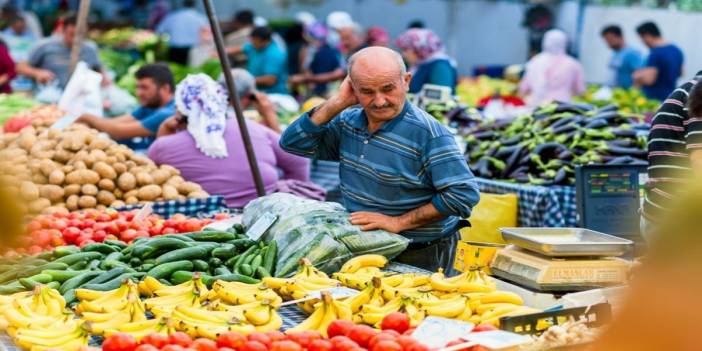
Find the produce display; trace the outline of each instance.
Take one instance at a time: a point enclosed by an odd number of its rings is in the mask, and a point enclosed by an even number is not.
[[[482,99],[496,96],[507,97],[517,97],[518,84],[506,80],[491,78],[487,76],[480,76],[476,78],[467,78],[460,81],[456,87],[456,94],[460,101],[472,107],[479,107]]]
[[[35,107],[37,103],[33,99],[22,94],[2,94],[0,97],[0,125],[4,125],[6,121],[18,113],[22,112]]]
[[[156,166],[151,160],[112,140],[101,136],[98,131],[79,124],[74,124],[62,130],[50,129],[45,126],[35,126],[24,128],[18,133],[7,133],[0,136],[0,176],[6,184],[11,184],[9,191],[28,203],[21,203],[30,215],[96,208],[118,207],[151,201],[170,200],[184,200],[188,198],[205,198],[209,196],[198,184],[184,180],[177,169],[167,165]]]
[[[599,108],[585,104],[555,103],[538,108],[533,113],[510,120],[487,121],[466,134],[466,159],[475,175],[479,177],[540,185],[566,185],[574,183],[574,166],[593,163],[618,164],[646,164],[646,134],[648,126],[632,116],[617,110],[615,104]]]
[[[595,85],[591,85],[583,95],[574,99],[577,101],[592,104],[596,106],[601,107],[611,104],[617,105],[620,112],[630,114],[628,113],[639,114],[652,113],[656,111],[660,105],[660,102],[654,99],[648,99],[641,90],[634,88],[626,89],[620,88],[608,89],[603,94],[602,87]]]
[[[117,48],[136,48],[143,50],[144,48],[158,44],[161,38],[155,33],[153,31],[128,27],[116,28],[102,32],[95,30],[90,33],[90,37],[99,45]]]
[[[6,133],[16,133],[24,128],[34,124],[38,125],[42,125],[56,121],[66,113],[62,112],[56,105],[43,105],[18,112],[7,119],[3,126],[3,131]]]
[[[204,73],[216,80],[218,79],[221,73],[221,66],[218,60],[212,59],[197,67],[186,66],[174,63],[167,63],[173,74],[175,83],[177,84],[189,74]],[[138,60],[131,65],[126,71],[126,73],[117,80],[117,85],[131,94],[135,96],[136,84],[137,81],[134,75],[137,70],[146,63],[150,63],[151,61]]]
[[[402,236],[379,230],[362,232],[358,226],[350,225],[349,214],[339,203],[313,201],[284,193],[275,193],[252,201],[243,209],[242,225],[248,228],[259,218],[266,213],[276,215],[278,219],[262,238],[266,241],[275,241],[280,249],[276,263],[276,276],[289,276],[296,270],[301,259],[308,258],[314,266],[328,273],[338,270],[345,261],[352,257],[367,254],[380,254],[391,259],[406,249],[409,241]]]
[[[587,320],[583,319],[576,321],[572,318],[562,324],[551,326],[546,331],[536,338],[534,343],[527,345],[521,349],[525,351],[534,351],[550,349],[561,347],[566,347],[574,345],[592,342],[598,334],[597,329],[592,329],[587,326]]]

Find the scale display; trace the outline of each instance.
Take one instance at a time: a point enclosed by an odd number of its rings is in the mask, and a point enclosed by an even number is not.
[[[619,173],[597,172],[591,173],[587,175],[587,186],[590,196],[602,196],[606,197],[619,195],[624,196],[635,196],[638,191],[638,179],[629,171],[624,171]]]

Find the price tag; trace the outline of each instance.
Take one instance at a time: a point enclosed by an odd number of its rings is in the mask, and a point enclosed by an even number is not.
[[[345,287],[335,287],[328,289],[310,292],[307,297],[310,299],[320,299],[322,292],[328,292],[332,298],[337,299],[347,298],[348,297],[355,296],[360,291]]]
[[[53,124],[50,128],[52,129],[56,129],[60,130],[70,125],[77,120],[80,116],[81,115],[73,114],[67,114],[67,115],[61,118]]]
[[[139,222],[146,218],[148,216],[153,213],[153,204],[152,202],[148,202],[139,210],[133,218],[132,222]]]
[[[441,348],[451,341],[456,340],[467,335],[474,327],[473,323],[431,316],[424,319],[412,334],[413,338],[430,348]]]
[[[267,212],[262,215],[246,232],[246,234],[251,240],[258,241],[275,222],[278,218],[277,216]]]
[[[514,347],[531,342],[532,341],[531,337],[500,330],[496,330],[494,331],[478,332],[467,335],[464,338],[479,345],[484,346],[492,350],[496,350]]]
[[[226,219],[210,223],[202,229],[210,229],[220,231],[225,231],[231,228],[233,225],[242,223],[241,222],[241,215],[239,215]]]

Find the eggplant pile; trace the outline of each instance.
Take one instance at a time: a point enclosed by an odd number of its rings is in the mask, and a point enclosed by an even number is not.
[[[615,105],[608,105],[600,108],[587,104],[557,102],[541,107],[530,114],[511,119],[487,121],[470,130],[466,135],[466,152],[465,157],[475,175],[482,178],[501,180],[536,185],[565,185],[574,184],[574,170],[576,165],[593,164],[647,164],[646,137],[648,125],[641,122],[636,116],[620,112]]]

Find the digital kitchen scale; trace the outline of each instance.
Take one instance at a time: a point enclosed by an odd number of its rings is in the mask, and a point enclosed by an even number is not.
[[[626,284],[631,263],[626,260],[614,257],[626,252],[632,241],[581,228],[501,228],[504,240],[511,245],[497,252],[491,264],[491,271],[493,275],[536,291],[565,293]]]

